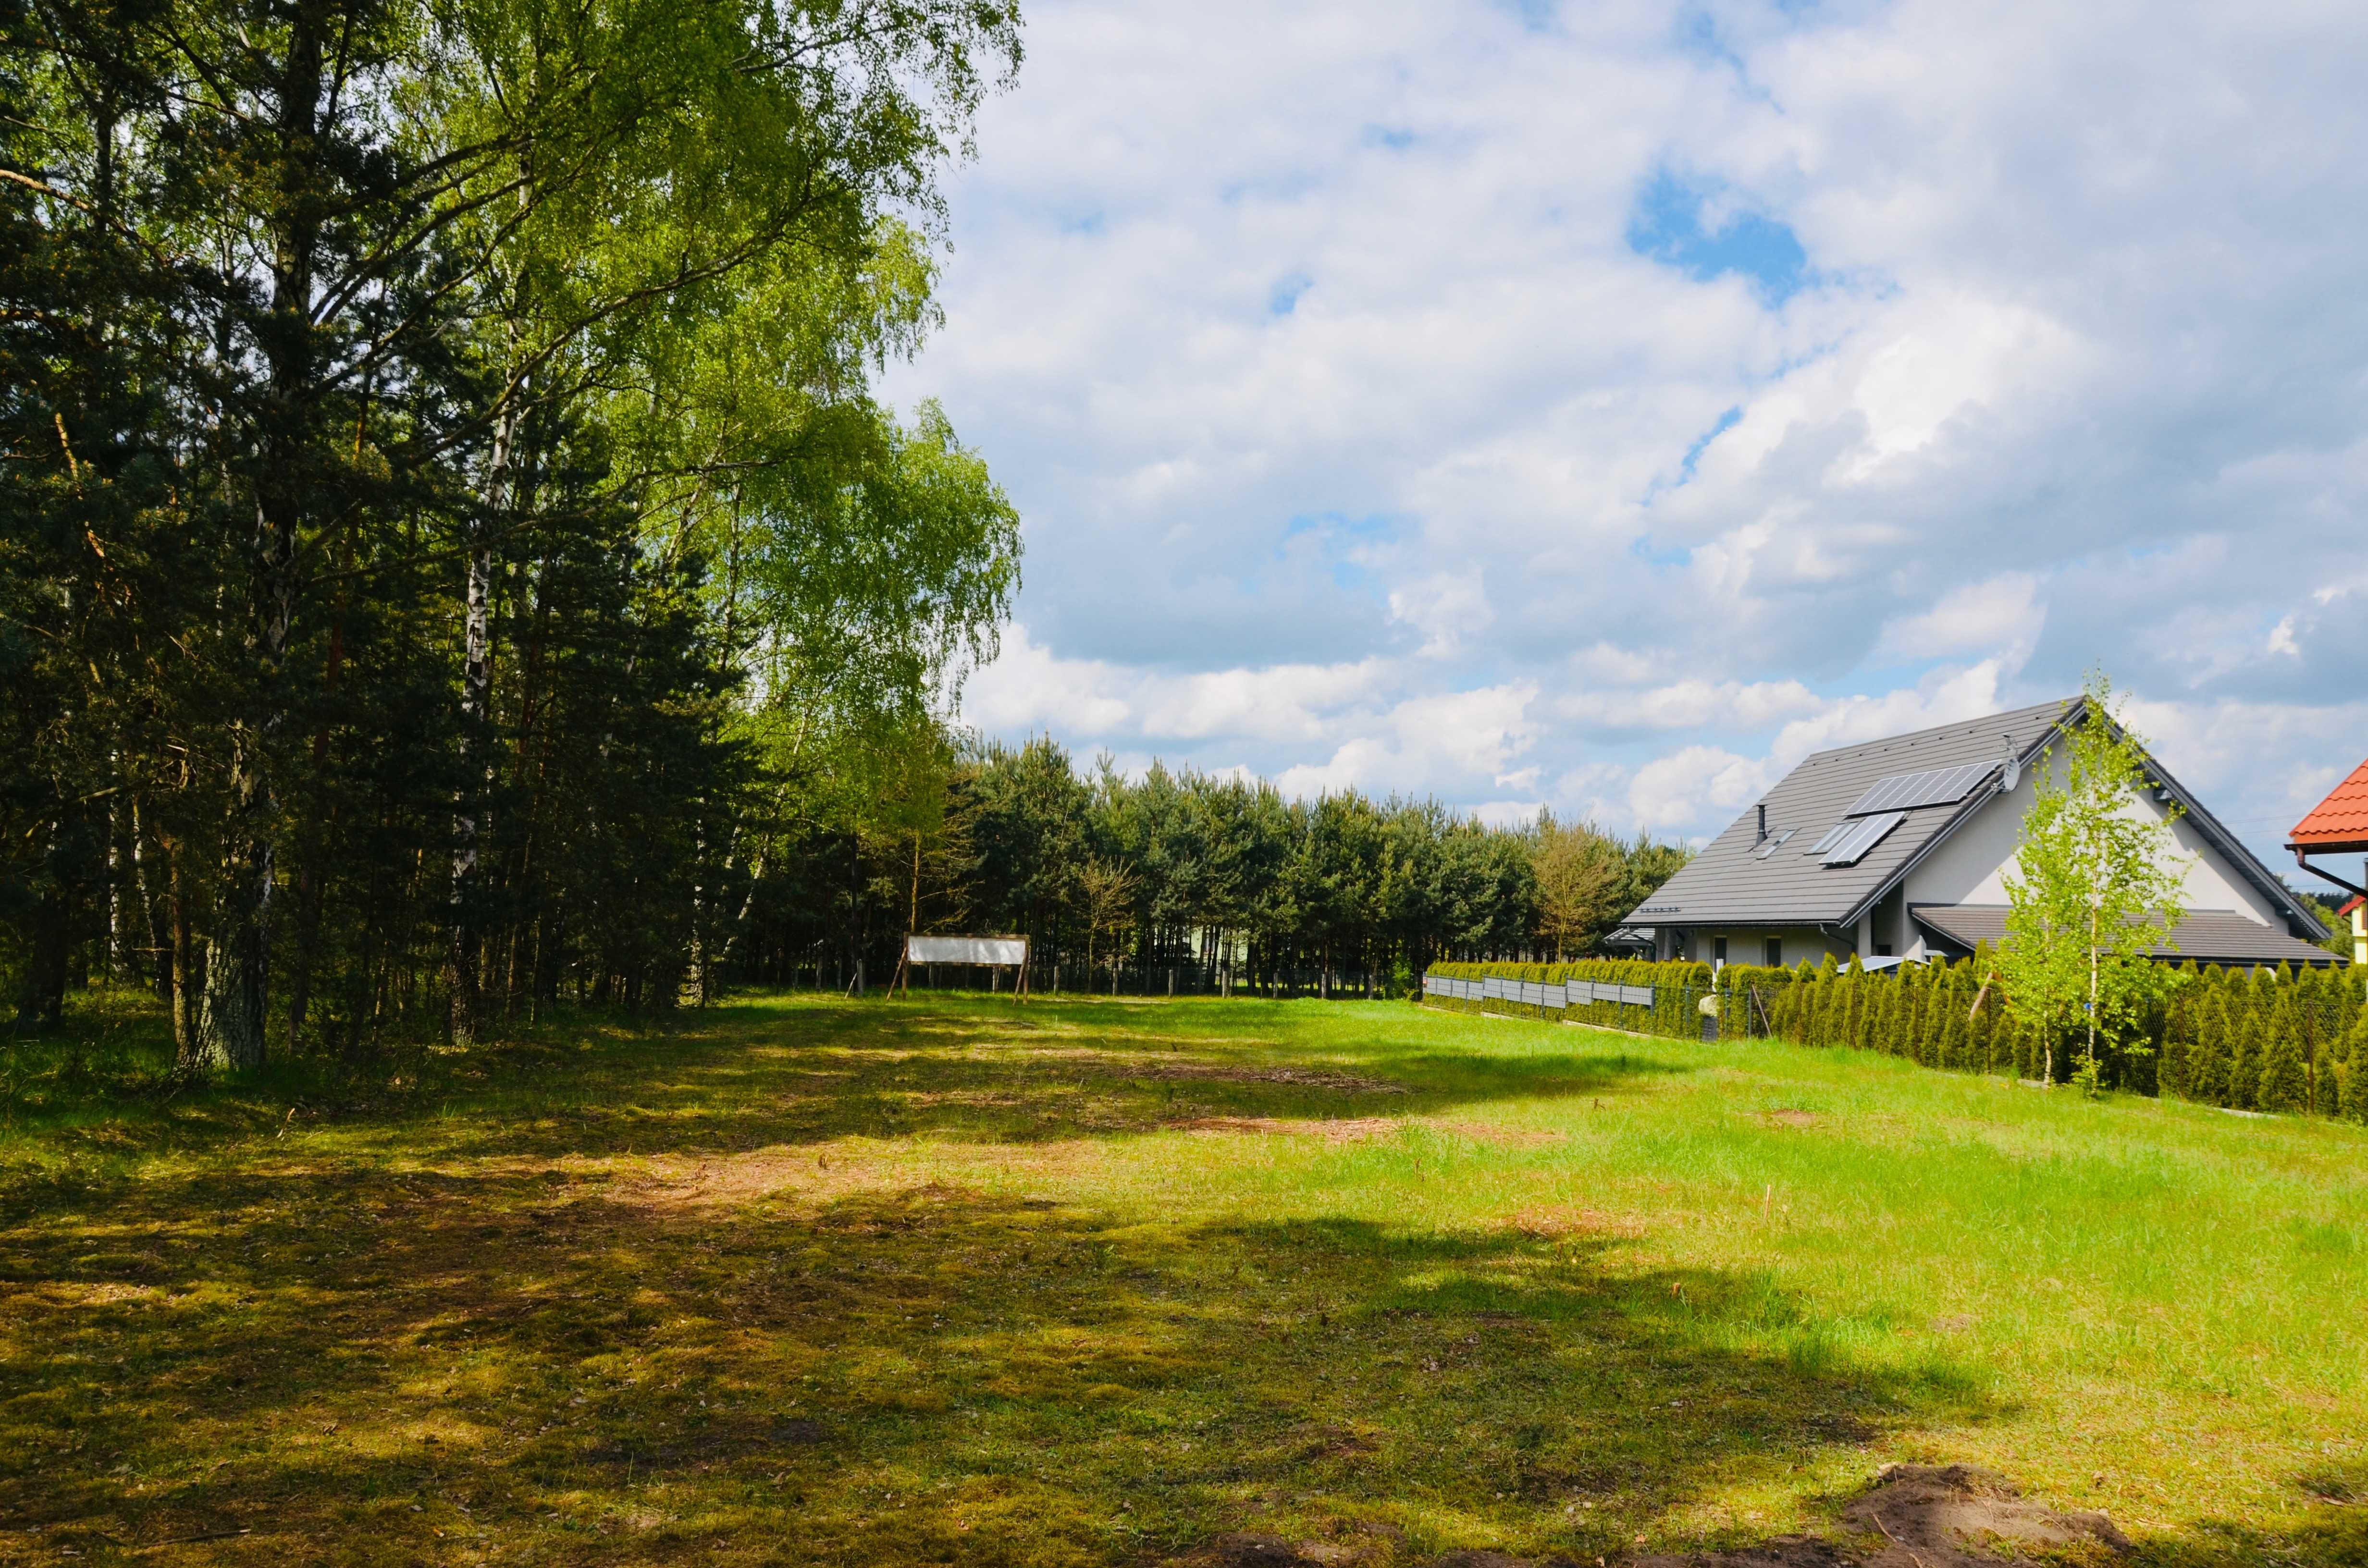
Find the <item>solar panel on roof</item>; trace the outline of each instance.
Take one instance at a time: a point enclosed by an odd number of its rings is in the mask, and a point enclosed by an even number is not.
[[[1855,824],[1851,820],[1846,819],[1837,824],[1805,852],[1809,856],[1823,856],[1852,830]]]
[[[1827,868],[1853,865],[1906,819],[1905,811],[1894,811],[1876,816],[1856,819],[1847,824],[1848,831],[1823,854],[1822,864]]]
[[[1998,766],[1995,763],[1981,763],[1912,774],[1885,777],[1869,788],[1845,814],[1850,817],[1865,817],[1884,812],[1958,802],[1975,789]]]

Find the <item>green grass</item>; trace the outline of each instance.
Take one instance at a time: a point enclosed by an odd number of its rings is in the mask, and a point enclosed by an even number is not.
[[[1976,1460],[2055,1504],[2105,1509],[2162,1562],[2368,1560],[2368,1140],[2358,1129],[2055,1092],[1783,1045],[1702,1046],[1370,1004],[1034,1002],[928,995],[912,1003],[757,999],[641,1038],[587,1028],[468,1054],[434,1053],[371,1080],[287,1076],[175,1096],[152,1074],[159,1044],[136,1012],[98,1016],[96,1044],[13,1059],[0,1133],[0,1561],[185,1561],[1125,1563],[1157,1562],[1225,1529],[1342,1544],[1387,1563],[1462,1547],[1606,1559],[1821,1528],[1885,1460]]]

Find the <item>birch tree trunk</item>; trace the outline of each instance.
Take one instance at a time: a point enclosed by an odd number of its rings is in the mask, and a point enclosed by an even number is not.
[[[450,915],[450,1027],[454,1043],[472,1044],[478,1033],[480,1008],[478,920],[480,849],[490,749],[484,743],[490,711],[491,608],[494,573],[493,535],[506,505],[518,415],[515,399],[507,406],[496,426],[485,489],[486,514],[472,523],[464,603],[463,650],[458,746],[461,782],[454,820]]]

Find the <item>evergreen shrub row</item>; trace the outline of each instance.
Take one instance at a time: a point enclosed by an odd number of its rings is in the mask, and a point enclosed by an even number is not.
[[[1716,995],[1719,1035],[1730,1039],[1774,1035],[1802,1044],[1883,1051],[1943,1069],[2039,1078],[2044,1071],[2043,1040],[2012,1016],[2000,983],[1984,949],[1967,961],[1907,964],[1871,972],[1826,961],[1787,969],[1728,963],[1714,974],[1702,962],[1600,960],[1552,964],[1494,962],[1434,964],[1430,975],[1470,980],[1498,978],[1554,983],[1579,980],[1655,988],[1650,1009],[1608,1002],[1555,1011],[1494,998],[1482,1003],[1426,996],[1436,1006],[1604,1026],[1688,1040],[1702,1038],[1702,998]],[[2360,976],[2342,969],[2249,971],[2187,963],[2141,1033],[2142,1049],[2107,1051],[2102,1076],[2106,1085],[2240,1109],[2336,1116],[2368,1122],[2368,1014]],[[2080,1043],[2077,1036],[2055,1042],[2055,1075],[2065,1079]]]
[[[1700,1039],[1702,1033],[1700,1000],[1713,994],[1711,966],[1701,962],[1630,960],[1590,960],[1554,963],[1498,962],[1435,962],[1427,971],[1430,976],[1474,981],[1496,978],[1557,985],[1574,981],[1654,988],[1655,998],[1650,1008],[1606,1001],[1554,1010],[1494,997],[1484,1002],[1425,995],[1425,1002],[1452,1010],[1565,1021],[1683,1039]]]

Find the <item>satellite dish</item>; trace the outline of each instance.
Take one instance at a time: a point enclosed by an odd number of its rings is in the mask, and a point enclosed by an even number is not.
[[[2014,790],[2019,783],[2021,768],[2020,760],[2013,748],[2011,735],[2002,737],[2005,744],[2006,753],[2002,767],[2002,789],[2006,793]]]

